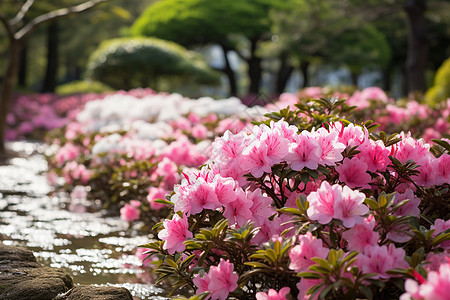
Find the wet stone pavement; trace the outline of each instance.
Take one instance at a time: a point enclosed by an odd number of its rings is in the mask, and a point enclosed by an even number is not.
[[[79,213],[68,210],[69,201],[67,195],[47,196],[51,189],[46,180],[47,164],[43,155],[45,148],[42,144],[27,142],[15,142],[9,144],[9,148],[20,155],[10,160],[9,164],[0,165],[0,240],[6,245],[21,246],[32,250],[38,261],[45,266],[66,270],[72,275],[74,284],[88,284],[116,286],[128,288],[135,299],[167,299],[163,290],[152,285],[149,270],[140,269],[141,261],[133,255],[137,245],[147,243],[151,237],[136,234],[135,230],[128,228],[128,224],[117,217],[106,217],[99,213]]]

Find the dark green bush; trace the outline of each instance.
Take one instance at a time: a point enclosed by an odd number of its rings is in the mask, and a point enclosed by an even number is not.
[[[450,57],[443,62],[443,63],[437,72],[434,80],[434,84],[427,92],[425,97],[427,104],[434,105],[446,100],[446,99],[450,98]]]
[[[68,95],[80,93],[101,93],[115,91],[112,88],[98,81],[93,81],[87,80],[85,81],[73,81],[60,85],[56,87],[56,93],[60,95]]]
[[[190,51],[175,43],[154,38],[120,38],[103,42],[91,56],[88,63],[87,73],[88,77],[102,82],[116,89],[129,89],[139,87],[150,87],[158,90],[158,84],[161,79],[168,79],[172,78],[181,79],[200,84],[213,85],[220,83],[220,76],[208,66],[204,60],[196,52]]]

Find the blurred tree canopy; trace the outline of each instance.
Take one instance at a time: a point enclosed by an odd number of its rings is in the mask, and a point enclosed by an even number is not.
[[[151,87],[158,90],[160,79],[165,78],[173,78],[184,79],[191,82],[201,84],[216,85],[220,83],[220,77],[209,67],[201,56],[197,53],[187,50],[183,47],[175,43],[154,38],[120,38],[102,42],[99,47],[91,56],[88,64],[87,75],[116,89],[128,89],[140,87]]]
[[[230,94],[236,95],[237,91],[235,75],[228,58],[229,51],[235,51],[247,63],[250,82],[249,93],[258,93],[262,75],[261,58],[257,52],[259,43],[270,36],[272,21],[268,13],[273,7],[281,8],[285,5],[281,1],[261,0],[248,1],[208,0],[163,0],[150,5],[136,21],[131,28],[131,33],[135,35],[153,36],[164,39],[172,40],[185,46],[190,46],[210,44],[217,44],[221,46],[224,55],[225,67],[222,71],[228,76],[230,87]],[[239,45],[239,38],[244,38],[249,47],[242,49]]]
[[[435,77],[434,81],[434,85],[427,91],[426,96],[426,102],[431,105],[435,105],[436,104],[447,100],[450,96],[450,56],[442,65],[438,70]]]
[[[221,46],[224,54],[225,66],[223,70],[229,79],[231,93],[236,94],[235,75],[229,65],[227,53],[234,50],[248,65],[247,71],[250,81],[249,93],[257,93],[261,82],[262,60],[277,58],[276,93],[282,92],[292,71],[297,68],[301,70],[307,84],[308,66],[313,62],[320,61],[327,64],[347,66],[355,76],[365,67],[376,67],[384,72],[385,88],[390,88],[391,74],[399,69],[408,78],[410,91],[423,90],[425,68],[430,68],[430,60],[444,61],[449,49],[448,44],[443,43],[448,36],[450,2],[443,0],[428,0],[425,6],[425,0],[360,0],[330,1],[318,0],[254,1],[160,0],[147,8],[131,28],[131,33],[137,35],[154,36],[175,41],[189,47],[216,44]],[[441,54],[428,60],[427,56],[428,48],[432,49],[437,45],[441,46],[437,50]],[[435,28],[434,34],[428,34],[428,28]],[[436,69],[438,64],[433,62],[432,68]],[[337,46],[339,39],[342,43],[341,47]]]
[[[148,5],[156,0],[113,0],[102,5],[102,9],[91,10],[76,16],[70,16],[42,26],[36,29],[26,42],[21,57],[21,67],[19,71],[19,85],[23,88],[44,91],[53,91],[55,85],[73,80],[78,80],[82,79],[88,58],[100,43],[104,40],[126,35],[129,27]],[[30,20],[34,16],[62,7],[83,2],[79,0],[41,0],[35,2],[25,17]],[[23,0],[0,1],[0,11],[5,14],[8,18],[12,18],[24,2]],[[5,62],[2,58],[6,56],[7,50],[7,42],[6,33],[0,28],[0,68],[4,70]],[[53,35],[53,44],[48,42]],[[49,85],[46,81],[55,81]],[[51,69],[49,65],[57,66]],[[50,74],[46,75],[50,70]]]
[[[53,91],[57,84],[82,79],[89,56],[97,48],[101,41],[128,35],[149,35],[174,41],[192,49],[207,45],[219,45],[223,51],[224,66],[222,70],[229,80],[231,94],[237,94],[237,79],[248,78],[250,92],[255,93],[262,87],[262,74],[271,74],[271,80],[274,84],[273,91],[278,94],[284,91],[286,84],[296,69],[303,75],[303,84],[308,86],[311,66],[316,70],[324,66],[340,67],[345,66],[352,72],[354,81],[360,71],[370,65],[370,69],[382,71],[383,88],[390,90],[392,82],[399,84],[399,78],[404,78],[403,95],[407,93],[410,69],[428,70],[427,83],[431,83],[432,75],[450,54],[450,0],[350,0],[341,1],[323,0],[297,0],[275,1],[264,0],[244,1],[220,0],[114,0],[102,5],[102,9],[94,10],[72,17],[65,18],[38,28],[27,41],[21,54],[18,82],[22,88],[43,91]],[[25,21],[54,9],[83,2],[80,0],[41,0],[35,2],[24,18]],[[378,50],[368,51],[359,51],[359,58],[351,61],[352,65],[348,64],[345,58],[351,57],[351,51],[361,50],[362,44],[370,47],[369,37],[365,42],[359,39],[362,30],[366,30],[370,26],[376,28],[380,34],[373,38],[383,36],[388,45],[388,51],[383,43],[372,43]],[[422,38],[415,38],[416,46],[411,42],[412,20],[413,15],[404,8],[408,6],[415,7],[418,16],[423,15],[422,29]],[[12,19],[25,0],[0,0],[0,13]],[[4,68],[7,55],[7,36],[4,30],[0,28],[0,68]],[[243,68],[237,69],[231,67],[230,56],[235,51],[243,64]],[[426,57],[417,68],[413,63],[413,58]],[[413,47],[422,49],[420,54],[410,55]],[[358,40],[358,45],[339,42],[345,40]],[[390,51],[390,58],[386,65],[383,60]],[[266,87],[265,91],[272,91],[272,87]]]
[[[80,3],[73,4],[61,3],[66,6],[55,8],[51,7],[46,11],[42,12],[40,6],[36,10],[32,10],[35,0],[26,0],[25,2],[17,1],[12,2],[18,7],[8,6],[3,13],[0,13],[0,22],[6,34],[7,40],[7,54],[6,66],[2,80],[0,95],[0,156],[5,155],[5,149],[4,138],[6,123],[6,118],[9,111],[9,105],[12,98],[17,76],[20,68],[20,57],[24,50],[26,42],[31,33],[35,31],[38,27],[46,23],[50,23],[70,15],[84,12],[108,0],[86,0]]]

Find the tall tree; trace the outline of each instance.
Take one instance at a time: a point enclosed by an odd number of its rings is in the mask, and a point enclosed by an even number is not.
[[[408,81],[408,92],[414,92],[418,91],[423,93],[426,89],[425,74],[429,45],[429,40],[425,17],[426,8],[427,8],[425,0],[408,0],[405,6],[405,10],[407,14],[409,26],[410,27],[408,41],[408,56],[406,65]]]
[[[222,71],[227,74],[230,84],[230,94],[237,95],[235,77],[228,60],[229,51],[234,51],[247,63],[250,82],[249,93],[258,93],[262,74],[261,58],[258,52],[261,41],[270,37],[271,22],[269,11],[274,8],[283,6],[282,2],[267,0],[241,1],[215,0],[162,0],[148,7],[132,27],[132,34],[139,35],[153,36],[174,41],[188,47],[197,45],[214,44],[220,45],[223,51],[225,66]]]
[[[83,12],[92,8],[100,3],[108,1],[109,0],[97,0],[85,1],[80,4],[51,11],[32,18],[29,22],[22,24],[25,16],[33,5],[34,0],[27,0],[22,6],[14,18],[8,20],[7,16],[0,14],[0,20],[7,34],[9,43],[7,63],[3,78],[3,83],[1,88],[0,101],[0,155],[5,155],[5,135],[6,119],[9,109],[9,105],[17,77],[20,54],[25,42],[29,36],[36,28],[42,24],[65,17],[72,14]]]
[[[58,56],[59,48],[59,41],[58,43],[59,37],[58,38],[59,28],[58,23],[55,19],[54,21],[48,23],[47,32],[47,64],[43,86],[42,91],[45,92],[54,92],[57,84],[57,76],[59,61],[59,54]]]

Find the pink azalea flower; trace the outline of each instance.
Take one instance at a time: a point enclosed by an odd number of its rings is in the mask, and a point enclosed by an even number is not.
[[[398,224],[391,227],[389,232],[387,234],[387,238],[392,241],[399,243],[404,243],[408,241],[412,238],[411,230],[408,224]]]
[[[239,286],[237,285],[238,275],[234,271],[234,265],[227,260],[226,262],[222,257],[218,266],[211,266],[209,271],[203,279],[199,275],[193,279],[194,283],[197,288],[196,295],[206,291],[211,291],[210,297],[214,300],[215,299],[224,300],[228,297],[229,293],[235,290]]]
[[[355,91],[355,92],[352,96],[347,99],[346,103],[349,105],[353,106],[357,106],[358,109],[361,110],[370,106],[370,105],[369,101],[361,96],[361,92],[357,91]]]
[[[212,143],[213,151],[212,156],[212,160],[231,160],[235,159],[240,156],[243,149],[245,145],[244,141],[246,137],[244,134],[233,134],[229,131],[226,131],[222,137],[218,138]]]
[[[368,87],[361,91],[361,96],[363,99],[372,100],[378,100],[382,102],[387,103],[388,102],[388,98],[386,94],[381,88],[377,87]]]
[[[189,226],[188,222],[187,217],[182,218],[177,214],[175,214],[170,221],[167,219],[163,221],[163,227],[165,228],[158,233],[158,238],[165,241],[162,249],[168,250],[169,254],[173,254],[176,252],[180,252],[184,251],[187,247],[182,243],[188,238],[192,238],[193,234],[188,230]]]
[[[346,148],[344,144],[338,141],[338,136],[337,132],[333,131],[329,131],[324,128],[319,128],[316,133],[317,135],[316,141],[317,140],[321,148],[321,159],[324,165],[335,166],[337,162],[343,159],[342,153]]]
[[[279,292],[273,289],[268,289],[270,290],[266,293],[264,292],[260,292],[256,293],[256,299],[259,300],[287,300],[286,295],[290,292],[290,288],[288,287],[282,287]]]
[[[278,122],[271,121],[270,125],[273,130],[279,132],[283,138],[287,139],[288,141],[292,142],[294,137],[298,131],[298,130],[297,126],[291,125],[283,120],[279,120]],[[297,100],[298,102],[298,97]]]
[[[366,246],[371,245],[376,245],[379,238],[379,234],[373,230],[375,225],[375,220],[373,216],[374,215],[370,215],[366,218],[365,218],[362,224],[357,224],[353,227],[343,233],[342,236],[348,243],[347,248],[351,250],[355,250],[362,251]]]
[[[342,187],[336,184],[332,186],[326,181],[324,181],[316,192],[312,192],[308,195],[307,199],[309,203],[309,207],[307,211],[308,217],[313,220],[317,220],[320,224],[327,224],[332,220],[335,215],[335,202],[341,201],[342,197]]]
[[[236,196],[236,191],[235,191],[237,184],[235,180],[229,177],[225,178],[217,174],[214,178],[212,185],[214,186],[214,190],[219,202],[223,205],[235,200]]]
[[[251,205],[252,207],[253,202],[247,198],[243,190],[239,188],[236,192],[234,200],[225,204],[224,207],[225,209],[222,215],[230,221],[230,225],[233,224],[237,224],[242,227],[246,222],[250,220],[252,216],[252,212],[250,210]]]
[[[438,272],[433,271],[428,274],[426,283],[422,284],[420,287],[419,294],[423,299],[428,300],[450,300],[450,293],[449,295],[450,288],[450,263],[441,265]]]
[[[128,222],[132,222],[139,219],[140,213],[139,208],[140,204],[139,200],[135,202],[128,204],[127,202],[120,210],[120,218]]]
[[[408,160],[412,159],[418,164],[420,165],[422,160],[430,158],[433,155],[429,151],[430,145],[426,143],[423,139],[417,140],[413,139],[410,135],[410,132],[406,135],[403,133],[398,136],[402,138],[402,140],[393,146],[394,153],[394,157],[400,160],[400,162],[404,163]]]
[[[168,194],[168,191],[162,188],[152,187],[151,186],[148,190],[147,201],[149,202],[150,206],[153,210],[160,210],[165,205],[158,203],[156,203],[155,200],[158,199],[165,199],[165,195]]]
[[[352,147],[357,146],[364,145],[370,141],[369,136],[367,129],[351,124],[345,126],[340,122],[336,122],[331,124],[330,129],[338,133],[338,141],[342,143],[346,146]]]
[[[287,163],[291,165],[292,170],[299,171],[306,167],[313,170],[318,168],[318,165],[322,162],[321,155],[321,149],[318,143],[307,131],[303,131],[300,135],[294,135],[294,142],[290,144],[289,149],[289,153],[286,155],[285,160]]]
[[[267,156],[270,161],[270,164],[273,165],[280,163],[285,157],[289,150],[289,140],[282,136],[281,132],[274,130],[268,130],[263,133],[260,138],[260,142],[267,145]]]
[[[430,262],[425,265],[424,264],[424,268],[427,272],[434,271],[438,271],[440,266],[441,265],[450,261],[450,252],[448,249],[447,251],[436,253],[431,252],[427,254],[426,261]]]
[[[191,132],[193,137],[200,139],[206,139],[208,132],[207,128],[202,124],[196,124],[196,125],[192,127],[192,131]]]
[[[166,157],[164,157],[158,164],[158,166],[155,172],[156,177],[157,176],[162,176],[163,178],[162,182],[161,183],[161,187],[164,187],[165,189],[172,190],[174,185],[179,181],[178,168],[176,164],[172,161]]]
[[[404,259],[406,254],[404,249],[402,248],[398,248],[393,244],[389,244],[387,248],[388,250],[388,255],[393,258],[393,267],[391,268],[396,268],[405,269],[409,268],[409,264]]]
[[[342,164],[336,167],[335,169],[339,174],[339,181],[344,183],[351,188],[370,188],[369,182],[371,181],[371,176],[367,172],[367,164],[356,157],[354,157],[351,159],[345,158]]]
[[[243,169],[249,172],[256,177],[261,177],[265,173],[271,173],[272,161],[268,156],[268,148],[267,144],[256,141],[250,146],[244,149],[240,158],[240,164]]]
[[[310,279],[302,278],[298,284],[296,285],[299,291],[299,293],[297,299],[300,300],[317,300],[319,296],[320,292],[316,294],[313,298],[308,295],[306,295],[308,290],[312,287],[321,283],[323,282],[319,279]]]
[[[246,193],[247,199],[253,202],[250,210],[252,214],[251,221],[255,223],[256,226],[259,226],[266,222],[270,216],[271,216],[276,212],[271,208],[272,199],[266,196],[262,195],[261,190],[257,189],[252,192],[248,191]]]
[[[362,215],[366,214],[370,210],[364,203],[365,198],[365,194],[362,193],[356,190],[354,191],[345,185],[342,189],[342,196],[340,201],[335,201],[334,206],[335,213],[334,218],[343,221],[343,225],[348,228],[352,227],[356,224],[360,224],[364,221]]]
[[[275,218],[271,221],[267,219],[263,221],[265,222],[259,225],[259,230],[256,235],[252,238],[252,242],[256,244],[259,244],[264,243],[270,240],[275,236],[280,234],[283,230],[281,226],[281,222],[280,218]]]
[[[413,191],[409,189],[403,193],[396,193],[394,201],[394,205],[398,204],[399,203],[404,200],[408,199],[410,201],[409,202],[401,206],[394,214],[394,215],[401,216],[411,215],[412,216],[419,216],[420,212],[419,207],[420,202],[420,198],[416,197]]]
[[[149,255],[143,253],[151,249],[147,248],[137,248],[134,255],[141,261],[142,261],[142,266],[145,267],[149,267],[151,263],[152,259],[151,257],[144,259]]]
[[[372,172],[379,171],[385,171],[387,166],[391,163],[388,157],[391,151],[383,145],[385,144],[380,140],[377,141],[369,140],[370,141],[357,149],[361,151],[357,156],[359,159],[367,164],[367,170]]]
[[[438,159],[437,159],[432,156],[426,158],[421,160],[420,163],[421,164],[417,170],[420,172],[415,176],[412,177],[418,185],[423,186],[429,188],[433,186],[438,182],[436,168],[437,170],[437,165]]]
[[[77,158],[80,154],[78,147],[77,147],[71,143],[66,143],[64,146],[59,149],[55,156],[55,157],[57,161],[57,164],[60,168],[66,161],[72,161]]]
[[[309,231],[304,235],[298,236],[299,244],[292,248],[289,253],[290,263],[289,268],[297,272],[302,272],[308,270],[309,266],[310,266],[316,263],[310,259],[316,257],[325,259],[328,255],[329,249],[322,246],[322,240],[315,238]]]
[[[423,297],[420,296],[419,291],[419,286],[418,282],[412,279],[406,279],[405,284],[405,293],[400,296],[399,300],[412,300],[410,299],[419,300],[423,300]]]
[[[386,272],[395,268],[400,268],[407,267],[407,265],[403,258],[404,256],[404,250],[401,248],[396,248],[392,245],[389,249],[385,246],[373,245],[375,246],[366,246],[363,251],[363,252],[359,254],[355,264],[365,273],[375,273],[377,274],[374,278],[386,279],[392,277]]]
[[[436,185],[441,185],[445,183],[446,183],[450,184],[450,154],[446,153],[445,153],[439,157],[437,162],[436,175]]]
[[[435,230],[432,235],[433,238],[437,236],[440,233],[449,229],[450,229],[450,220],[445,221],[441,219],[436,219],[434,224],[432,226],[431,224],[430,230],[434,229]],[[440,244],[439,243],[439,247],[448,250],[450,249],[450,241],[446,241]]]
[[[197,289],[196,293],[197,295],[202,293],[208,291],[208,287],[210,282],[210,278],[208,276],[202,277],[198,274],[194,277],[193,282]]]
[[[189,211],[184,211],[190,214],[195,214],[200,213],[204,209],[213,209],[211,210],[221,207],[214,189],[212,185],[208,183],[203,182],[200,180],[193,185],[189,191],[188,197],[189,201],[190,207]]]

